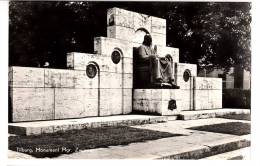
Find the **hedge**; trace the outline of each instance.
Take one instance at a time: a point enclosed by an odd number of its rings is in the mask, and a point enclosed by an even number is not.
[[[223,101],[222,99],[223,108],[243,108],[250,109],[251,107],[251,90],[237,89],[223,89]]]

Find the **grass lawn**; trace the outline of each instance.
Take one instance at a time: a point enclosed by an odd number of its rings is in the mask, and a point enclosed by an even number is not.
[[[19,151],[31,155],[38,158],[47,157],[56,157],[62,154],[66,154],[73,153],[79,150],[98,148],[111,146],[114,145],[125,145],[136,142],[140,142],[150,140],[154,140],[167,137],[182,136],[179,134],[175,134],[145,129],[139,129],[131,127],[108,127],[106,128],[92,129],[74,130],[63,133],[59,133],[45,134],[38,136],[9,136],[9,149],[15,151]]]
[[[239,135],[239,136],[242,135],[250,134],[250,127],[251,125],[247,123],[237,122],[231,122],[227,123],[223,123],[210,125],[203,126],[199,126],[190,128],[188,129],[196,130],[212,132],[228,134]]]
[[[244,120],[251,121],[251,115],[249,114],[229,114],[227,115],[217,116],[218,118],[233,119],[240,120]]]

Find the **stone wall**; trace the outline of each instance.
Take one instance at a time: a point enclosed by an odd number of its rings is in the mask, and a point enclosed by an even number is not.
[[[194,77],[194,108],[195,110],[206,109],[213,109],[222,108],[222,79],[220,78],[216,78],[198,77]]]
[[[9,83],[10,99],[12,111],[11,118],[13,122],[23,121],[46,120],[56,119],[75,118],[89,116],[97,116],[98,90],[97,86],[98,80],[97,78],[89,79],[84,72],[71,70],[49,69],[44,68],[10,67]]]

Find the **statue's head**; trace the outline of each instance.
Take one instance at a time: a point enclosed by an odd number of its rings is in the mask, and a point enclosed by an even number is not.
[[[152,38],[150,34],[146,34],[144,37],[144,39],[143,44],[147,46],[151,46],[152,44]]]

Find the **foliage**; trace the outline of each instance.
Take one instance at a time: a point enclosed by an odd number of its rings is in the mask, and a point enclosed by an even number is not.
[[[250,109],[251,105],[251,92],[250,90],[238,89],[223,89],[223,108],[243,108]]]
[[[235,64],[240,64],[243,69],[250,70],[251,59],[250,44],[251,39],[250,36],[250,24],[251,20],[250,9],[251,8],[250,3],[214,3],[181,3],[172,7],[167,14],[169,22],[168,26],[169,38],[173,38],[175,40],[169,41],[170,44],[180,48],[181,52],[180,60],[183,62],[195,63],[204,68],[213,69],[212,67],[228,69]]]
[[[114,7],[118,7],[167,19],[167,45],[180,48],[180,61],[182,62],[199,64],[199,68],[210,68],[215,67],[228,69],[235,64],[239,64],[243,69],[250,70],[251,59],[250,44],[250,27],[251,17],[250,13],[251,3],[195,3],[190,2],[186,3],[174,2],[88,2],[43,2],[24,2],[10,1],[10,40],[9,44],[10,56],[10,65],[29,66],[35,66],[42,65],[45,61],[49,61],[52,67],[62,68],[66,68],[66,53],[71,51],[84,52],[93,52],[93,38],[97,36],[106,36],[106,12],[108,8]]]

